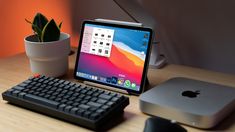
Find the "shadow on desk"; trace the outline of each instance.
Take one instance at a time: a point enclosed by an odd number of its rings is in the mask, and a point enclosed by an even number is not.
[[[97,130],[101,132],[108,131],[113,128],[118,126],[119,125],[123,123],[125,123],[125,121],[129,120],[134,117],[136,116],[136,114],[125,111],[126,112],[124,112],[113,117],[112,118],[114,119],[109,119],[109,122],[108,123],[104,123],[102,127],[99,129]]]
[[[215,127],[210,130],[212,131],[225,131],[230,130],[230,129],[235,123],[235,111],[233,112],[229,115],[216,126]]]

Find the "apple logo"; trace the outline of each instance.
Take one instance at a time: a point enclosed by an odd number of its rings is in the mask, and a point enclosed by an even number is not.
[[[185,96],[191,98],[196,98],[199,93],[200,95],[200,91],[198,90],[196,91],[184,91],[182,92],[182,96]]]

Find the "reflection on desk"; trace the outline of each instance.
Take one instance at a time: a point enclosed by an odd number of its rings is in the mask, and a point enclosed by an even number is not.
[[[1,96],[0,107],[0,131],[11,131],[24,132],[29,130],[34,131],[40,131],[49,132],[54,131],[58,132],[71,131],[91,131],[76,125],[72,124],[56,119],[28,110],[12,105],[7,104],[6,101],[3,101]],[[231,86],[235,87],[235,75],[232,75],[215,72],[189,67],[177,65],[168,65],[161,69],[149,69],[148,73],[148,77],[151,88],[152,87],[170,78],[175,77],[185,77],[200,80]],[[26,55],[23,53],[11,57],[0,59],[0,91],[1,93],[7,89],[23,81],[32,75],[29,68],[29,63]],[[126,107],[124,112],[123,119],[114,126],[109,131],[121,132],[126,131],[134,132],[143,131],[145,121],[149,116],[144,114],[140,112],[139,107],[139,101],[137,96],[130,96],[130,105]],[[203,130],[183,125],[188,131],[198,132],[203,131],[235,131],[235,112],[231,115],[212,130]],[[76,81],[73,78],[73,71],[75,63],[76,54],[74,54],[69,57],[69,69],[68,74],[61,78],[72,81]]]

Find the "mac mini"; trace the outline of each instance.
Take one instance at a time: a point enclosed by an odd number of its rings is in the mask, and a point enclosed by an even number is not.
[[[157,116],[168,119],[177,121],[178,122],[192,126],[206,129],[211,128],[217,124],[232,112],[234,111],[235,105],[235,88],[220,85],[216,84],[184,78],[178,77],[180,78],[174,78],[167,81],[159,85],[140,95],[140,110],[144,113],[151,115]]]

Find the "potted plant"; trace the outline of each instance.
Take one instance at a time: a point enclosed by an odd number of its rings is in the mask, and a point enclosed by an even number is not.
[[[68,70],[68,57],[70,50],[70,35],[65,33],[62,33],[60,30],[62,25],[62,21],[58,26],[54,20],[55,19],[48,20],[43,14],[39,13],[37,13],[34,18],[32,22],[26,19],[25,20],[32,25],[32,27],[34,34],[28,36],[24,38],[26,54],[27,55],[30,61],[30,67],[32,72],[48,76],[55,77],[61,76],[65,74]]]

